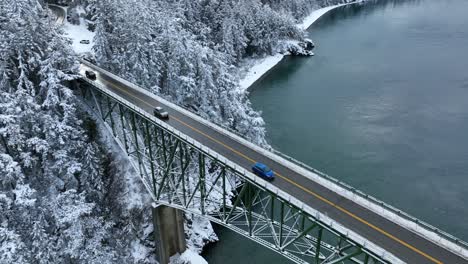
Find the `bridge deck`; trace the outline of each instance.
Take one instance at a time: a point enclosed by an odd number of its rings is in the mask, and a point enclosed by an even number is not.
[[[247,146],[231,138],[152,98],[124,84],[113,77],[97,71],[97,81],[112,91],[125,98],[130,102],[151,113],[155,106],[162,106],[169,112],[170,118],[167,123],[183,133],[198,141],[242,167],[249,171],[254,162],[258,161],[268,164],[275,172],[277,177],[272,183],[276,186],[326,215],[378,245],[408,263],[444,263],[457,264],[468,263],[467,260],[426,239],[375,213],[313,181],[282,165]],[[82,76],[89,66],[82,64],[81,69]]]

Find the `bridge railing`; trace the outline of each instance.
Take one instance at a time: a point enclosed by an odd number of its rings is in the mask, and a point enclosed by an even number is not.
[[[218,131],[225,130],[251,144],[257,148],[261,148],[262,150],[271,152],[305,169],[314,173],[320,177],[346,190],[375,205],[379,206],[383,209],[414,224],[416,226],[433,233],[453,243],[457,246],[466,251],[468,251],[468,243],[463,240],[452,235],[436,227],[413,216],[391,205],[384,202],[373,196],[367,194],[360,190],[353,187],[348,184],[314,168],[275,149],[269,145],[263,146],[259,146],[252,143],[245,139],[245,136],[230,128],[221,124],[214,124],[203,119],[199,118],[198,114],[191,109],[183,106],[177,105],[176,108],[181,108],[186,112],[192,114],[194,118],[199,119],[199,121],[212,128]],[[422,234],[424,235],[432,240],[429,234]],[[232,139],[239,141],[237,137]],[[232,138],[229,134],[226,135]],[[413,230],[419,233],[418,230]],[[403,226],[408,226],[403,224]],[[169,104],[173,104],[168,102]]]
[[[349,192],[366,202],[366,204],[358,201],[359,204],[386,217],[415,232],[424,236],[433,241],[440,243],[441,238],[455,246],[445,246],[450,250],[464,255],[468,255],[468,243],[423,221],[400,210],[341,181],[313,168],[306,164],[274,149],[269,146],[260,147],[251,143],[244,138],[245,136],[229,128],[219,124],[214,124],[205,120],[200,117],[190,109],[173,104],[162,98],[151,93],[147,90],[132,84],[117,76],[114,77],[120,81],[144,93],[154,97],[158,97],[158,99],[176,109],[183,112],[202,123],[212,128],[241,143],[246,144],[256,150],[269,157],[274,156],[278,156],[305,170],[309,171],[315,174],[321,179],[331,183],[337,187]],[[82,62],[97,69],[101,70],[107,74],[113,75],[113,74],[97,67],[86,61]],[[374,206],[365,206],[369,204]],[[391,217],[392,214],[397,217]]]
[[[413,216],[395,207],[380,200],[373,196],[367,194],[360,190],[353,187],[348,184],[333,177],[314,168],[275,149],[270,146],[266,146],[266,150],[267,150],[301,167],[314,173],[320,177],[346,190],[375,205],[379,206],[383,209],[414,224],[416,226],[433,233],[453,243],[462,250],[468,251],[468,243],[436,227]],[[215,124],[218,126],[239,137],[244,138],[240,133],[220,124]],[[193,112],[189,109],[183,108],[188,111]],[[422,234],[430,238],[428,234]],[[452,251],[457,250],[451,248]],[[431,240],[435,240],[433,237]]]
[[[400,263],[398,259],[356,234],[350,231],[281,190],[248,172],[187,136],[110,91],[100,84],[84,78],[82,80],[94,88],[81,90],[83,98],[102,121],[109,123],[106,127],[120,143],[119,145],[133,161],[133,165],[142,178],[143,182],[155,201],[199,215],[224,226],[277,252],[297,263],[306,263],[303,258],[326,262],[345,258],[354,263]],[[162,142],[155,135],[164,135],[151,130],[153,129],[170,132],[164,136],[169,144],[163,154],[171,149],[173,153],[180,153],[182,144],[188,147],[185,151],[193,149],[203,162],[188,162],[187,157],[181,159],[178,169],[183,167],[182,160],[187,164],[197,164],[203,168],[199,173],[203,175],[203,184],[195,186],[193,190],[180,192],[179,183],[167,189],[169,184],[163,184],[164,178],[156,170],[146,175],[145,171],[152,162],[160,172],[173,173],[175,163],[153,162],[150,145],[155,147]],[[225,199],[209,200],[218,204],[224,203],[220,210],[211,211],[197,208],[198,204],[207,204],[207,194],[219,187],[221,179],[228,181],[229,175],[241,178],[244,182],[240,190],[231,190],[221,187],[223,193],[234,193],[235,200],[229,202],[230,198],[224,195]],[[207,181],[208,164],[212,164],[216,162],[216,168],[220,169],[225,168],[230,174],[222,173],[213,182]],[[186,197],[188,202],[173,195],[167,195],[163,190]],[[142,128],[146,125],[154,126],[147,132]],[[187,177],[186,182],[188,182],[188,172],[179,177]],[[195,199],[199,199],[199,203],[195,205]],[[153,154],[159,152],[153,148]],[[171,157],[179,156],[170,154]]]
[[[272,149],[274,153],[292,162],[297,165],[302,167],[335,184],[344,189],[349,191],[358,196],[373,203],[394,214],[423,228],[438,235],[443,238],[468,251],[468,243],[446,232],[423,221],[393,206],[386,203],[351,186],[329,175],[318,170],[279,151]]]
[[[305,169],[314,173],[320,177],[346,190],[375,205],[379,206],[383,209],[414,224],[415,225],[435,234],[453,243],[468,252],[468,243],[463,240],[456,237],[405,212],[391,205],[384,202],[373,196],[367,194],[360,190],[353,187],[348,184],[314,168],[275,149],[268,145],[261,147],[249,142],[257,148],[261,148],[264,150],[269,151]],[[224,130],[246,141],[245,136],[230,128],[221,124],[214,124],[210,123],[205,120],[200,118],[199,121],[218,131]],[[187,112],[191,113],[195,117],[199,116],[191,109],[177,105],[178,108],[181,108]],[[431,239],[428,234],[422,234]],[[237,141],[238,141],[238,138],[232,138]]]

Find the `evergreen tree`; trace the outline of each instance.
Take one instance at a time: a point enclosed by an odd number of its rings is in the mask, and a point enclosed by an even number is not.
[[[102,217],[106,205],[102,202],[98,205],[94,202],[103,196],[103,168],[101,152],[94,141],[85,137],[82,111],[67,83],[76,77],[78,62],[63,34],[48,17],[40,1],[28,0],[4,1],[0,7],[0,80],[0,212],[0,263],[102,263],[107,262],[130,263],[134,260],[127,248],[133,238],[129,232],[125,238],[118,230],[110,230],[114,222]],[[116,219],[123,226],[132,217],[121,212]],[[87,242],[92,240],[95,254],[87,254],[91,247]],[[121,239],[122,243],[100,243],[104,241],[114,241]]]

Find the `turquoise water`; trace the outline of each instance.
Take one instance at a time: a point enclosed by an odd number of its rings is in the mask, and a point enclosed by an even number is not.
[[[463,239],[468,240],[468,132],[468,0],[415,0],[411,1],[381,1],[349,6],[331,11],[310,28],[308,32],[317,45],[316,56],[309,58],[286,58],[262,80],[252,87],[250,98],[255,109],[262,111],[267,125],[268,140],[275,148],[444,230]],[[207,249],[205,256],[210,263],[284,263],[285,259],[223,228],[217,228],[221,241]]]

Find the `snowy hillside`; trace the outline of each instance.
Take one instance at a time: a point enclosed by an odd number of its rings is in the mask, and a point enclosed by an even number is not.
[[[67,41],[61,36],[60,32],[49,19],[48,13],[37,1],[20,0],[3,2],[0,13],[0,94],[0,263],[137,263],[150,263],[154,261],[150,221],[147,197],[127,168],[121,166],[123,157],[113,153],[112,147],[102,136],[95,122],[84,110],[80,103],[67,86],[67,82],[75,78],[73,72],[77,71],[77,60]]]
[[[304,32],[296,25],[313,10],[321,6],[339,2],[331,0],[197,0],[168,1],[164,0],[59,0],[50,3],[66,5],[68,13],[63,26],[57,25],[42,1],[17,0],[1,2],[0,16],[0,212],[0,263],[155,263],[149,198],[135,174],[126,164],[126,157],[118,153],[112,140],[69,88],[69,81],[75,79],[78,65],[77,53],[93,53],[99,65],[212,121],[235,131],[255,143],[266,146],[264,122],[259,113],[252,109],[246,93],[239,88],[240,65],[251,58],[275,54],[289,44],[304,40]],[[189,250],[174,260],[177,264],[196,259],[203,264],[194,254],[200,252],[204,244],[217,239],[209,222],[186,215]]]

